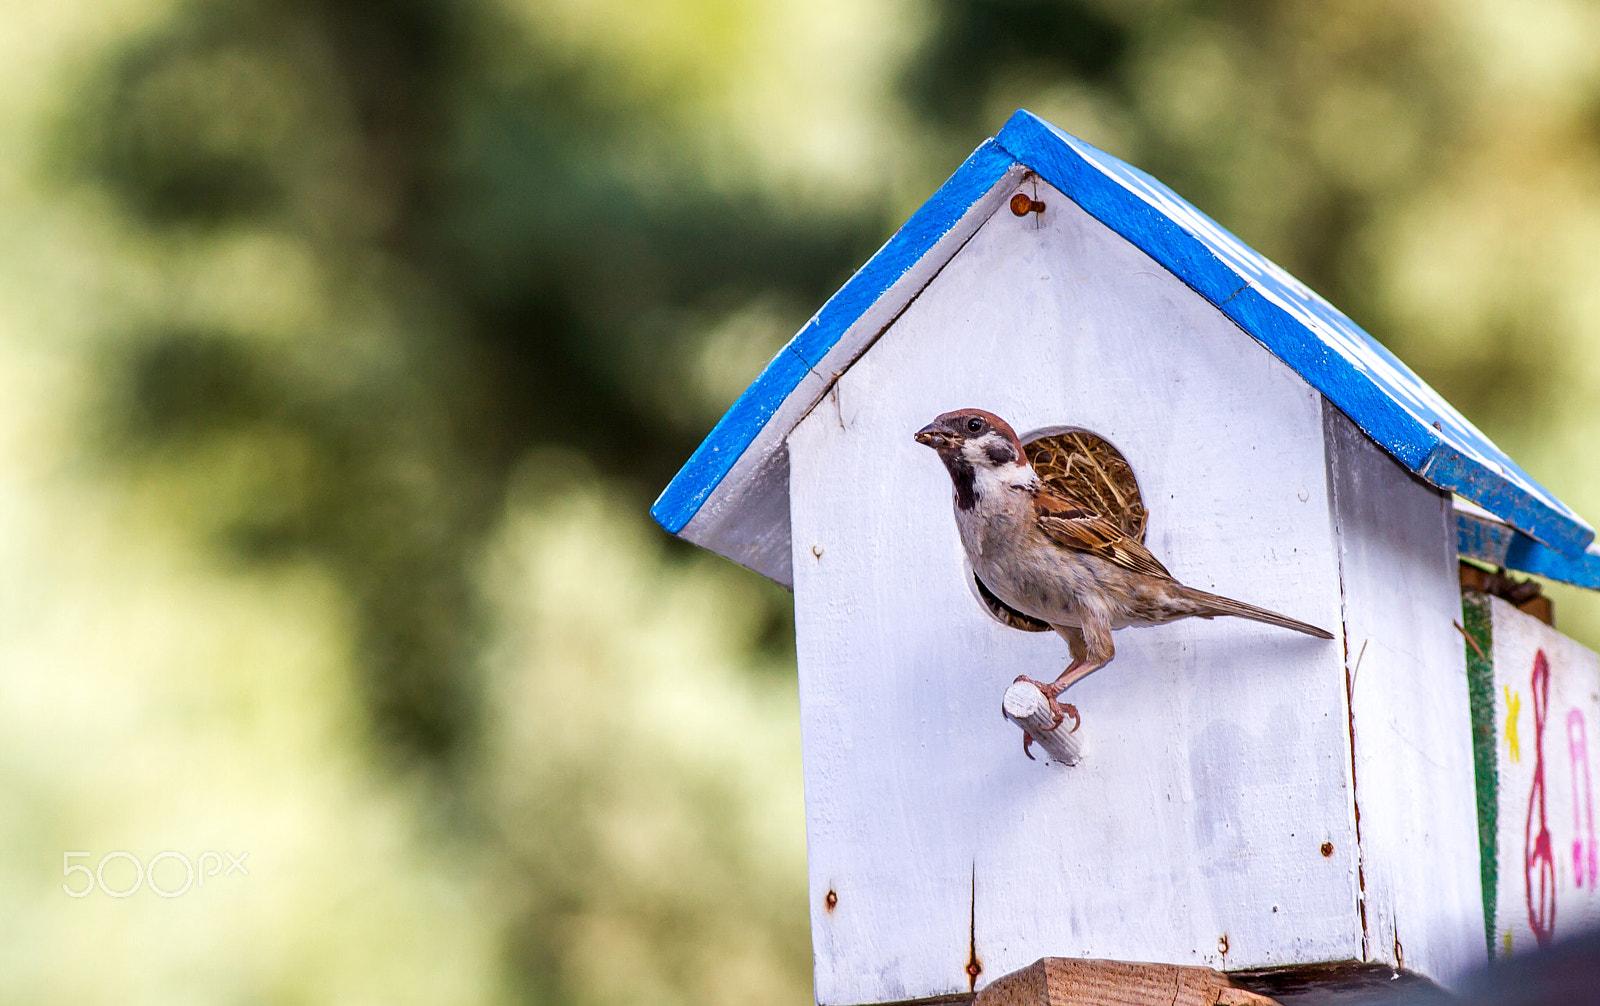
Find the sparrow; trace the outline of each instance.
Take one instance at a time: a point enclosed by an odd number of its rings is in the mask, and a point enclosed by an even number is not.
[[[1048,685],[1020,675],[1015,681],[1030,681],[1048,698],[1057,728],[1069,714],[1079,726],[1078,710],[1056,698],[1073,684],[1109,663],[1114,657],[1112,631],[1126,627],[1159,625],[1188,617],[1236,616],[1332,640],[1328,631],[1265,609],[1181,584],[1138,539],[1130,536],[1103,508],[1068,495],[1039,478],[1014,430],[1000,417],[976,408],[944,413],[915,433],[915,440],[937,452],[952,481],[955,522],[981,596],[1009,624],[1022,629],[1052,629],[1067,641],[1073,661]]]

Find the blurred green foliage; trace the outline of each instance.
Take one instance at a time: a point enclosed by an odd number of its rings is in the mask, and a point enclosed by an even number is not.
[[[1580,511],[1600,516],[1596,394],[1600,389],[1600,13],[1575,0],[1476,3],[1145,0],[114,0],[16,0],[0,34],[0,569],[0,833],[0,1000],[17,1001],[728,1003],[807,1000],[809,965],[790,600],[779,588],[661,536],[643,515],[651,497],[771,354],[971,148],[1021,105],[1150,170],[1352,314]],[[253,869],[178,897],[67,898],[54,871],[62,851],[250,850]],[[1594,602],[1567,590],[1556,601],[1567,631],[1600,641]]]

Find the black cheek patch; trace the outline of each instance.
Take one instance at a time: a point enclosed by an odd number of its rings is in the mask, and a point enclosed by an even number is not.
[[[984,445],[984,450],[990,461],[996,465],[1011,463],[1017,460],[1016,453],[1009,443],[995,439]]]

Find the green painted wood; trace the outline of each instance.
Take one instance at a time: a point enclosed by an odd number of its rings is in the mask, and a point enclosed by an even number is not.
[[[1498,852],[1497,848],[1498,788],[1495,684],[1492,657],[1492,621],[1488,596],[1475,591],[1462,591],[1462,606],[1472,723],[1479,831],[1480,857],[1487,950],[1491,961],[1496,955],[1496,893],[1498,889]]]

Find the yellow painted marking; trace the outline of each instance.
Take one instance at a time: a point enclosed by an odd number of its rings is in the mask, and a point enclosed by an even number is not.
[[[1510,927],[1505,932],[1503,938],[1503,943],[1505,952],[1508,956],[1512,953],[1513,945],[1513,933]]]
[[[1507,686],[1503,686],[1505,691],[1507,710],[1505,735],[1508,747],[1510,760],[1515,763],[1520,761],[1520,745],[1517,726],[1520,713],[1520,694],[1513,691]]]

